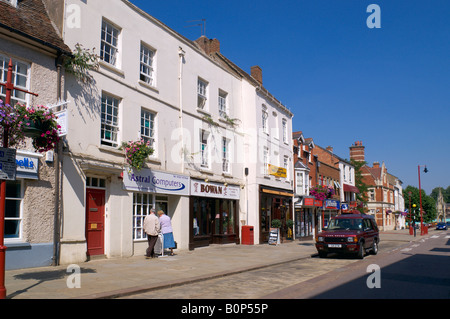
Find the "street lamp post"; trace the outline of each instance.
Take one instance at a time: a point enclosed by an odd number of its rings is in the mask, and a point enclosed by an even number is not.
[[[409,196],[409,232],[411,236],[413,234],[413,230],[411,222],[412,211],[411,210],[411,198],[412,192],[410,191],[408,192]]]
[[[6,181],[1,179],[0,184],[0,299],[6,299],[5,276],[5,257],[7,248],[4,244],[5,215],[6,189]],[[14,90],[23,92],[27,94],[31,94],[38,97],[38,94],[27,91],[14,86],[13,79],[13,64],[11,58],[8,65],[7,78],[6,83],[0,83],[0,87],[1,86],[5,87],[5,103],[10,105],[11,101],[11,95]],[[5,127],[3,133],[3,148],[8,148],[9,131],[7,127]]]
[[[421,226],[421,236],[422,236],[426,233],[424,229],[423,220],[422,200],[421,193],[421,188],[420,171],[420,167],[422,166],[426,167],[424,169],[424,173],[427,173],[428,171],[426,165],[418,165],[418,171],[419,189],[420,207]]]

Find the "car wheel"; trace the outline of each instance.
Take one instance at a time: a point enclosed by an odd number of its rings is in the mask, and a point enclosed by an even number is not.
[[[357,258],[359,259],[363,259],[364,257],[365,252],[364,247],[362,242],[360,242],[359,245],[359,250],[357,254]]]
[[[376,255],[378,252],[378,243],[376,239],[375,238],[372,246],[371,254],[372,253],[374,255]]]

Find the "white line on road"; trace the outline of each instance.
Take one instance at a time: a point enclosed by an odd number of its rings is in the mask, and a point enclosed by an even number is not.
[[[400,251],[409,251],[413,249],[411,248],[405,248]]]

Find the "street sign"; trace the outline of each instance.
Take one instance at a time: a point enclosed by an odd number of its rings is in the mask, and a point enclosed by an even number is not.
[[[58,130],[59,136],[62,137],[67,135],[68,131],[68,125],[67,114],[67,110],[63,110],[65,111],[56,112],[55,114],[57,117],[57,122],[60,127]]]
[[[16,179],[16,149],[6,148],[0,148],[0,180],[6,180],[15,181]]]

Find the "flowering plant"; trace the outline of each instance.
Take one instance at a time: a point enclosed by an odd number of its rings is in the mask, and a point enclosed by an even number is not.
[[[33,147],[39,152],[45,152],[55,148],[56,144],[59,140],[58,130],[60,127],[57,123],[56,119],[57,119],[56,115],[51,112],[47,107],[40,105],[28,108],[20,104],[16,104],[16,110],[23,123],[23,130],[26,136],[31,131],[35,132],[30,135],[33,139]]]
[[[310,194],[316,198],[314,199],[320,200],[324,200],[328,198],[329,198],[335,194],[335,191],[333,187],[322,185],[318,185],[310,189]]]
[[[125,155],[127,163],[133,168],[140,170],[148,157],[155,151],[150,147],[150,141],[145,142],[142,138],[141,140],[137,141],[123,142],[121,148],[125,151]]]
[[[8,146],[13,146],[18,144],[24,140],[23,127],[23,122],[21,117],[16,113],[14,108],[8,104],[5,104],[0,98],[0,127],[8,129]],[[0,131],[0,137],[3,142],[4,136],[4,131],[2,128]]]

